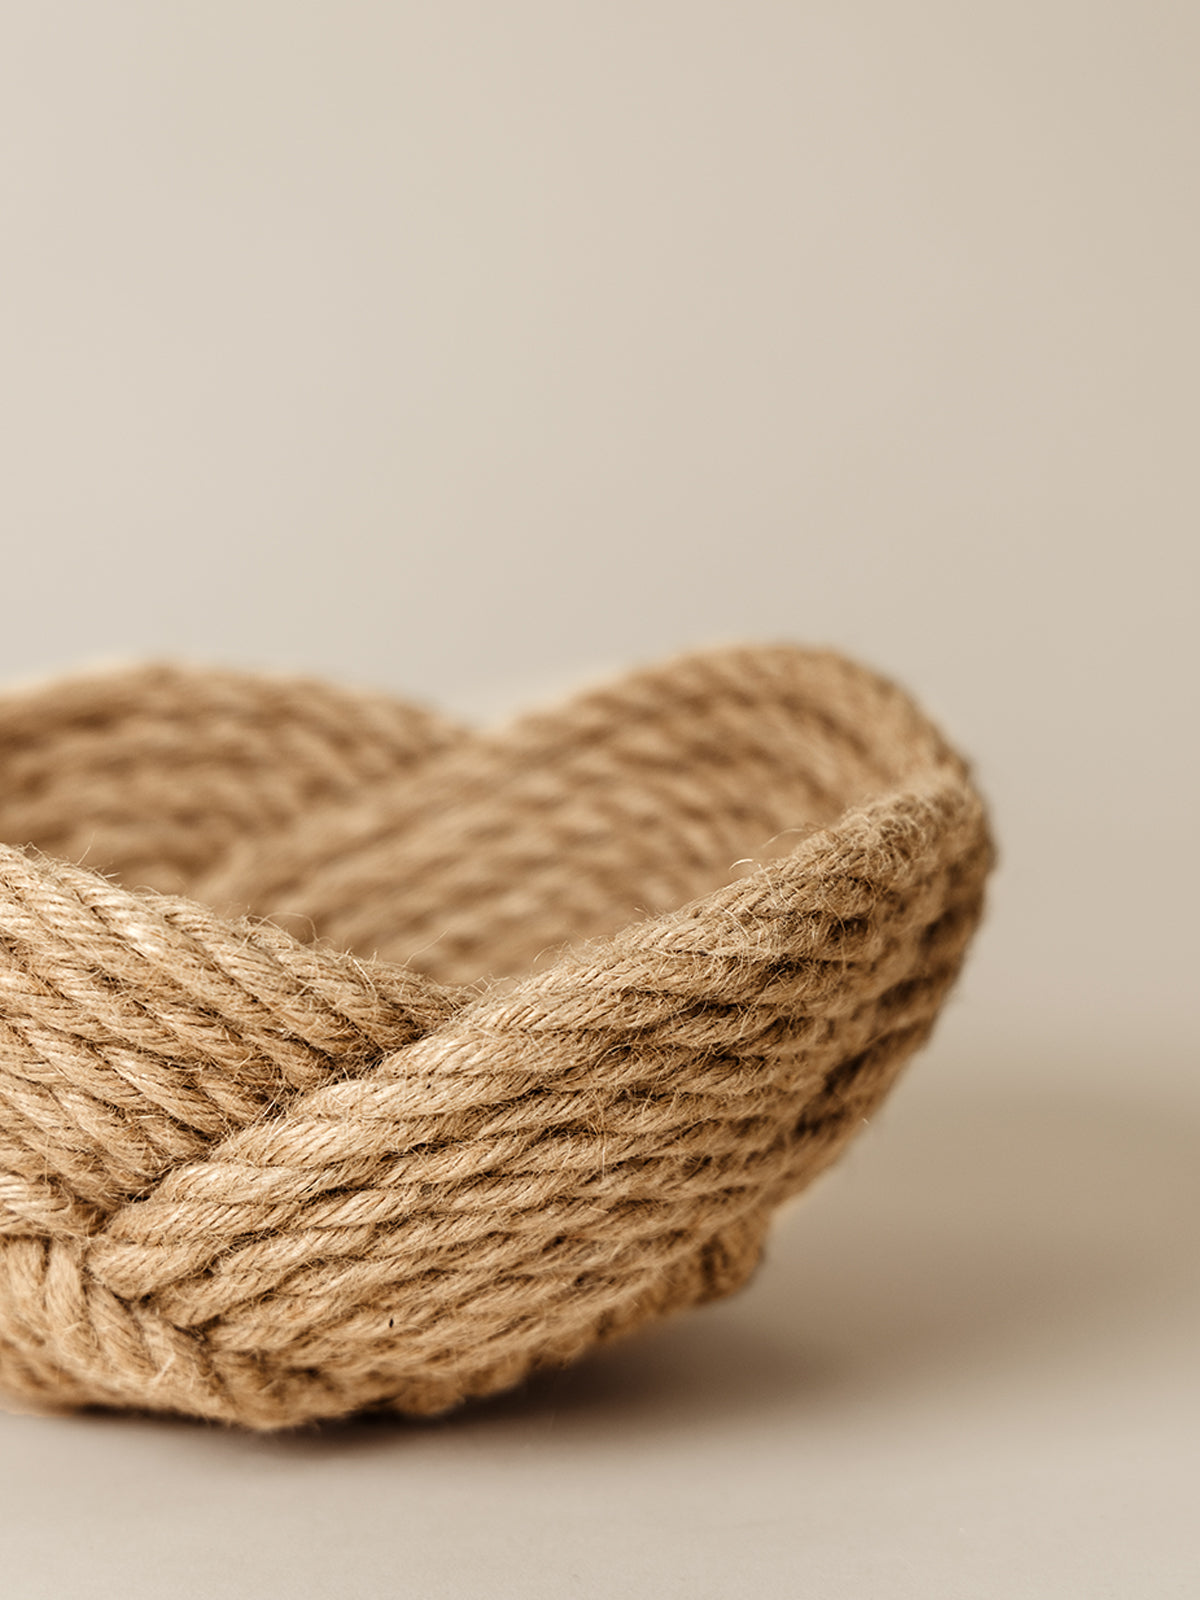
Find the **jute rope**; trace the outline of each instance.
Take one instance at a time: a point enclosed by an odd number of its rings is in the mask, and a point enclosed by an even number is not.
[[[929,1032],[977,922],[992,854],[985,813],[963,761],[898,687],[832,653],[777,646],[685,656],[481,736],[389,699],[306,682],[157,666],[55,684],[0,699],[0,1030],[0,1385],[38,1403],[160,1408],[267,1429],[382,1405],[425,1414],[504,1387],[659,1315],[736,1289],[756,1265],[771,1212],[830,1163]]]

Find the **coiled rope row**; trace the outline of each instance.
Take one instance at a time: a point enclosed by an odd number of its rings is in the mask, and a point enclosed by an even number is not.
[[[40,1403],[149,1407],[273,1428],[383,1405],[425,1414],[504,1387],[659,1315],[736,1289],[757,1263],[770,1214],[833,1159],[929,1032],[979,917],[992,852],[985,812],[964,762],[898,687],[829,651],[769,647],[714,651],[669,661],[482,736],[390,699],[303,681],[156,666],[71,680],[0,699],[0,1015],[0,1386]]]

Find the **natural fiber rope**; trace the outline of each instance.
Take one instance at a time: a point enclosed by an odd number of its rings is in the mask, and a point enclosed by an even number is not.
[[[0,1036],[0,1385],[42,1403],[153,1407],[271,1428],[381,1405],[428,1413],[498,1389],[663,1313],[729,1292],[755,1267],[771,1211],[832,1161],[930,1030],[978,919],[992,853],[985,813],[964,763],[898,687],[832,653],[783,647],[726,650],[677,659],[481,737],[389,699],[306,682],[157,666],[56,684],[0,699]]]

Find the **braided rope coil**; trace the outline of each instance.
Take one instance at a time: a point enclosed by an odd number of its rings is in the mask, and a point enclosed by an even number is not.
[[[771,1213],[833,1160],[928,1034],[979,919],[992,850],[985,810],[965,764],[900,688],[832,652],[768,646],[707,652],[669,661],[482,736],[390,699],[303,681],[155,666],[75,679],[0,698],[0,983],[0,1386],[37,1404],[135,1406],[273,1428],[380,1406],[426,1414],[505,1387],[662,1314],[735,1290],[756,1266]]]

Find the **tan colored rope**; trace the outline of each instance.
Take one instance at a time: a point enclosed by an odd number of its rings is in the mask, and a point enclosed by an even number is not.
[[[273,1428],[383,1405],[425,1414],[504,1387],[659,1315],[736,1289],[756,1265],[771,1212],[834,1159],[929,1032],[979,917],[992,851],[984,808],[963,761],[898,687],[831,652],[764,646],[677,658],[483,736],[396,702],[302,681],[155,666],[54,684],[0,701],[0,1075],[0,1385],[37,1402],[149,1407]]]

